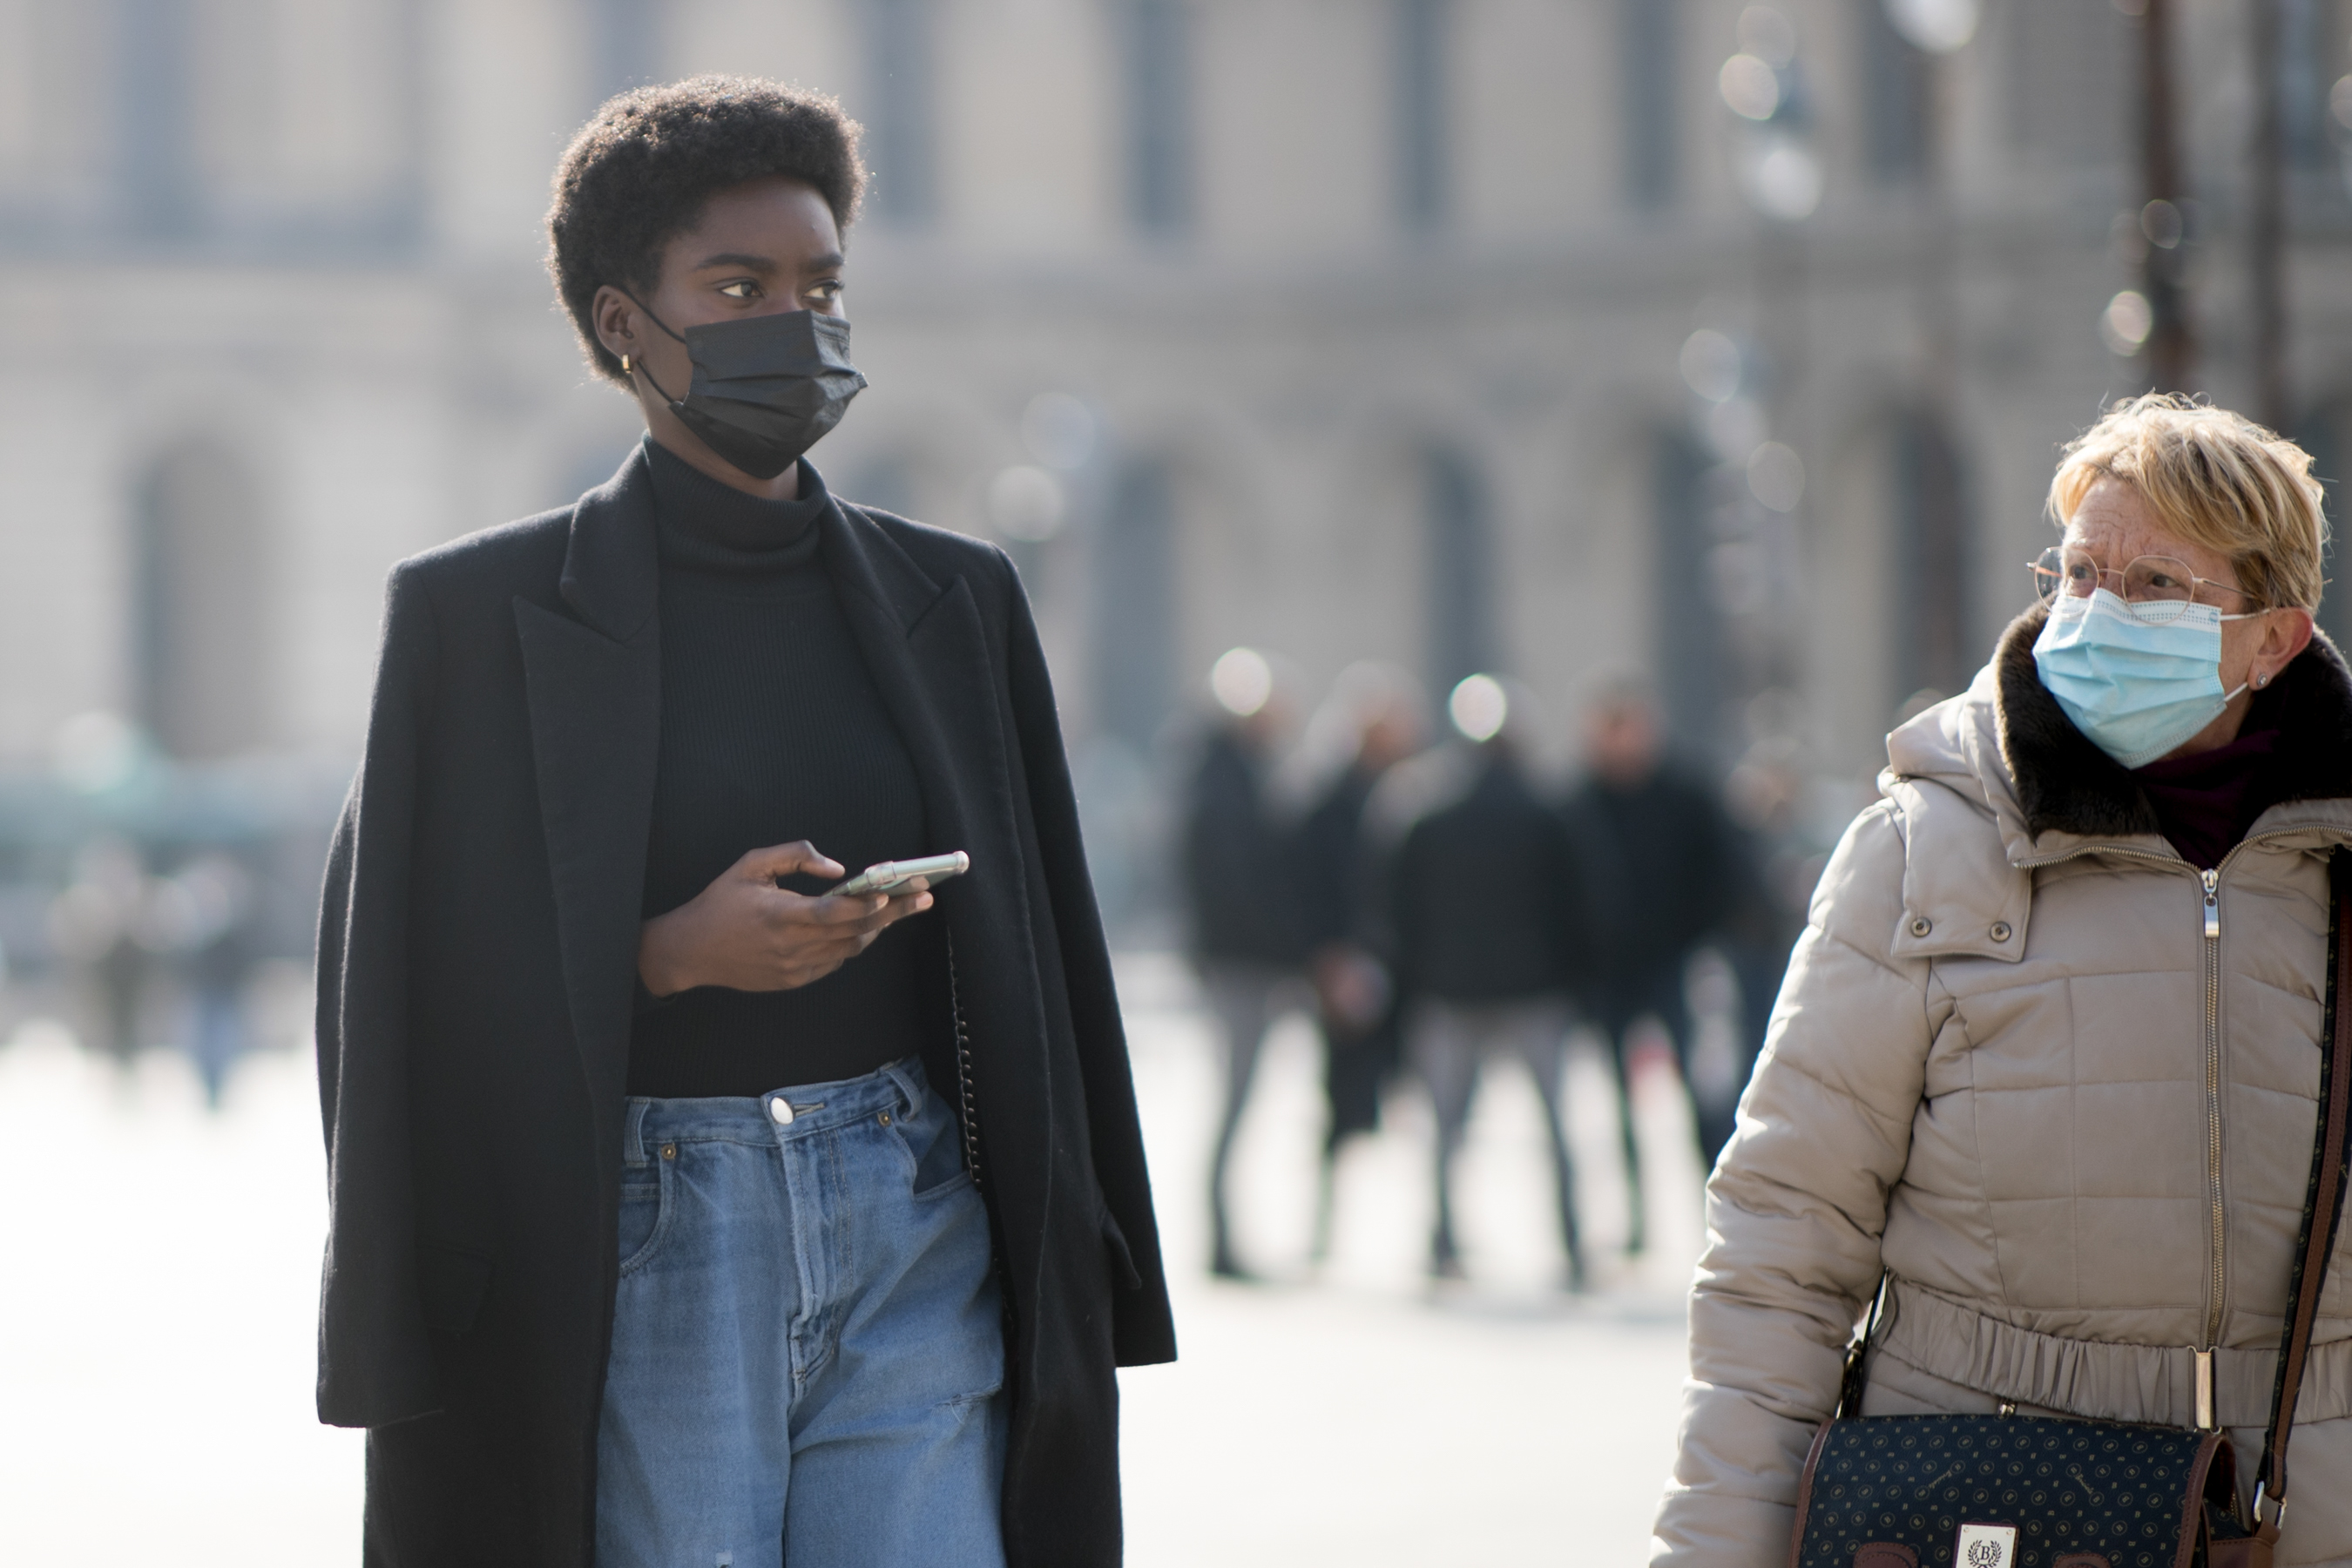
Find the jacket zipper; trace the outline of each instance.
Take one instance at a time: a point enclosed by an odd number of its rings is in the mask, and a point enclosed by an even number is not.
[[[2179,858],[2115,845],[2089,845],[2047,859],[2018,863],[2021,869],[2034,870],[2099,852],[2189,868],[2198,878],[2201,894],[2201,930],[2205,943],[2205,1091],[2208,1126],[2208,1181],[2211,1251],[2210,1299],[2201,1346],[2191,1347],[2196,1364],[2200,1426],[2213,1425],[2212,1362],[2222,1323],[2226,1278],[2226,1241],[2222,1177],[2222,1110],[2220,1091],[2221,1038],[2219,1026],[2220,935],[2219,889],[2221,875],[2242,851],[2264,840],[2309,831],[2308,824],[2249,837],[2231,847],[2215,868],[2198,871]]]
[[[2221,1038],[2218,1023],[2221,928],[2218,898],[2221,866],[2202,871],[2200,878],[2203,893],[2202,921],[2205,952],[2205,1087],[2208,1118],[2208,1175],[2210,1213],[2212,1275],[2210,1301],[2200,1363],[2218,1346],[2226,1282],[2224,1268],[2225,1234],[2221,1164]],[[2236,852],[2235,847],[2221,862],[2224,868]]]

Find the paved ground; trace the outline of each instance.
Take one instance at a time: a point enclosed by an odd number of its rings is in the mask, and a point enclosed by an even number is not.
[[[1682,1357],[1679,1294],[1697,1244],[1696,1175],[1670,1079],[1645,1073],[1637,1090],[1658,1244],[1642,1269],[1610,1268],[1592,1298],[1559,1296],[1533,1094],[1507,1076],[1484,1093],[1462,1178],[1470,1284],[1432,1295],[1416,1273],[1427,1217],[1425,1113],[1403,1097],[1383,1138],[1356,1145],[1342,1166],[1338,1245],[1319,1276],[1304,1268],[1318,1106],[1311,1037],[1294,1021],[1273,1042],[1238,1158],[1245,1250],[1276,1283],[1241,1288],[1209,1281],[1198,1199],[1214,1084],[1206,1037],[1172,964],[1139,961],[1127,973],[1138,1074],[1176,1288],[1182,1362],[1125,1374],[1130,1562],[1141,1568],[1521,1563],[1638,1563],[1670,1448]],[[220,1116],[207,1116],[178,1061],[153,1056],[125,1079],[78,1054],[61,1029],[33,1023],[0,1048],[0,1093],[20,1174],[1,1208],[11,1254],[0,1299],[0,1563],[28,1568],[119,1561],[293,1568],[354,1561],[359,1482],[356,1435],[318,1428],[310,1418],[312,1301],[323,1208],[313,1086],[304,1059],[273,1055],[247,1062]],[[1622,1188],[1610,1179],[1607,1111],[1598,1062],[1580,1057],[1569,1079],[1589,1226],[1600,1242],[1622,1231]]]

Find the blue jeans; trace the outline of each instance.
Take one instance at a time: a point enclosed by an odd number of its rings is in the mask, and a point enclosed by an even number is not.
[[[959,1122],[911,1058],[853,1080],[790,1088],[756,1099],[631,1100],[625,1123],[620,1217],[621,1273],[598,1446],[596,1564],[611,1568],[1003,1568],[1000,1501],[1004,1457],[1003,1342],[988,1218],[961,1159]]]

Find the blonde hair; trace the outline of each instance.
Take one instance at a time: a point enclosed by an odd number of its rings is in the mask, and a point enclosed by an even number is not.
[[[2264,607],[2318,607],[2323,591],[2322,560],[2328,533],[2322,487],[2310,472],[2314,459],[2297,445],[2242,416],[2179,394],[2148,394],[2118,401],[2096,425],[2066,447],[2048,492],[2048,510],[2062,529],[2101,478],[2126,481],[2146,500],[2169,531],[2229,556],[2240,582]]]

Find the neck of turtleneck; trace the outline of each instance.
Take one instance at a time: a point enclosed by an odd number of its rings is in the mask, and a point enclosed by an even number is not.
[[[827,489],[814,468],[803,458],[799,471],[799,495],[792,500],[772,500],[745,493],[700,471],[647,437],[646,443],[656,500],[660,559],[665,567],[742,581],[772,579],[814,564],[821,534],[816,521],[828,504]]]

